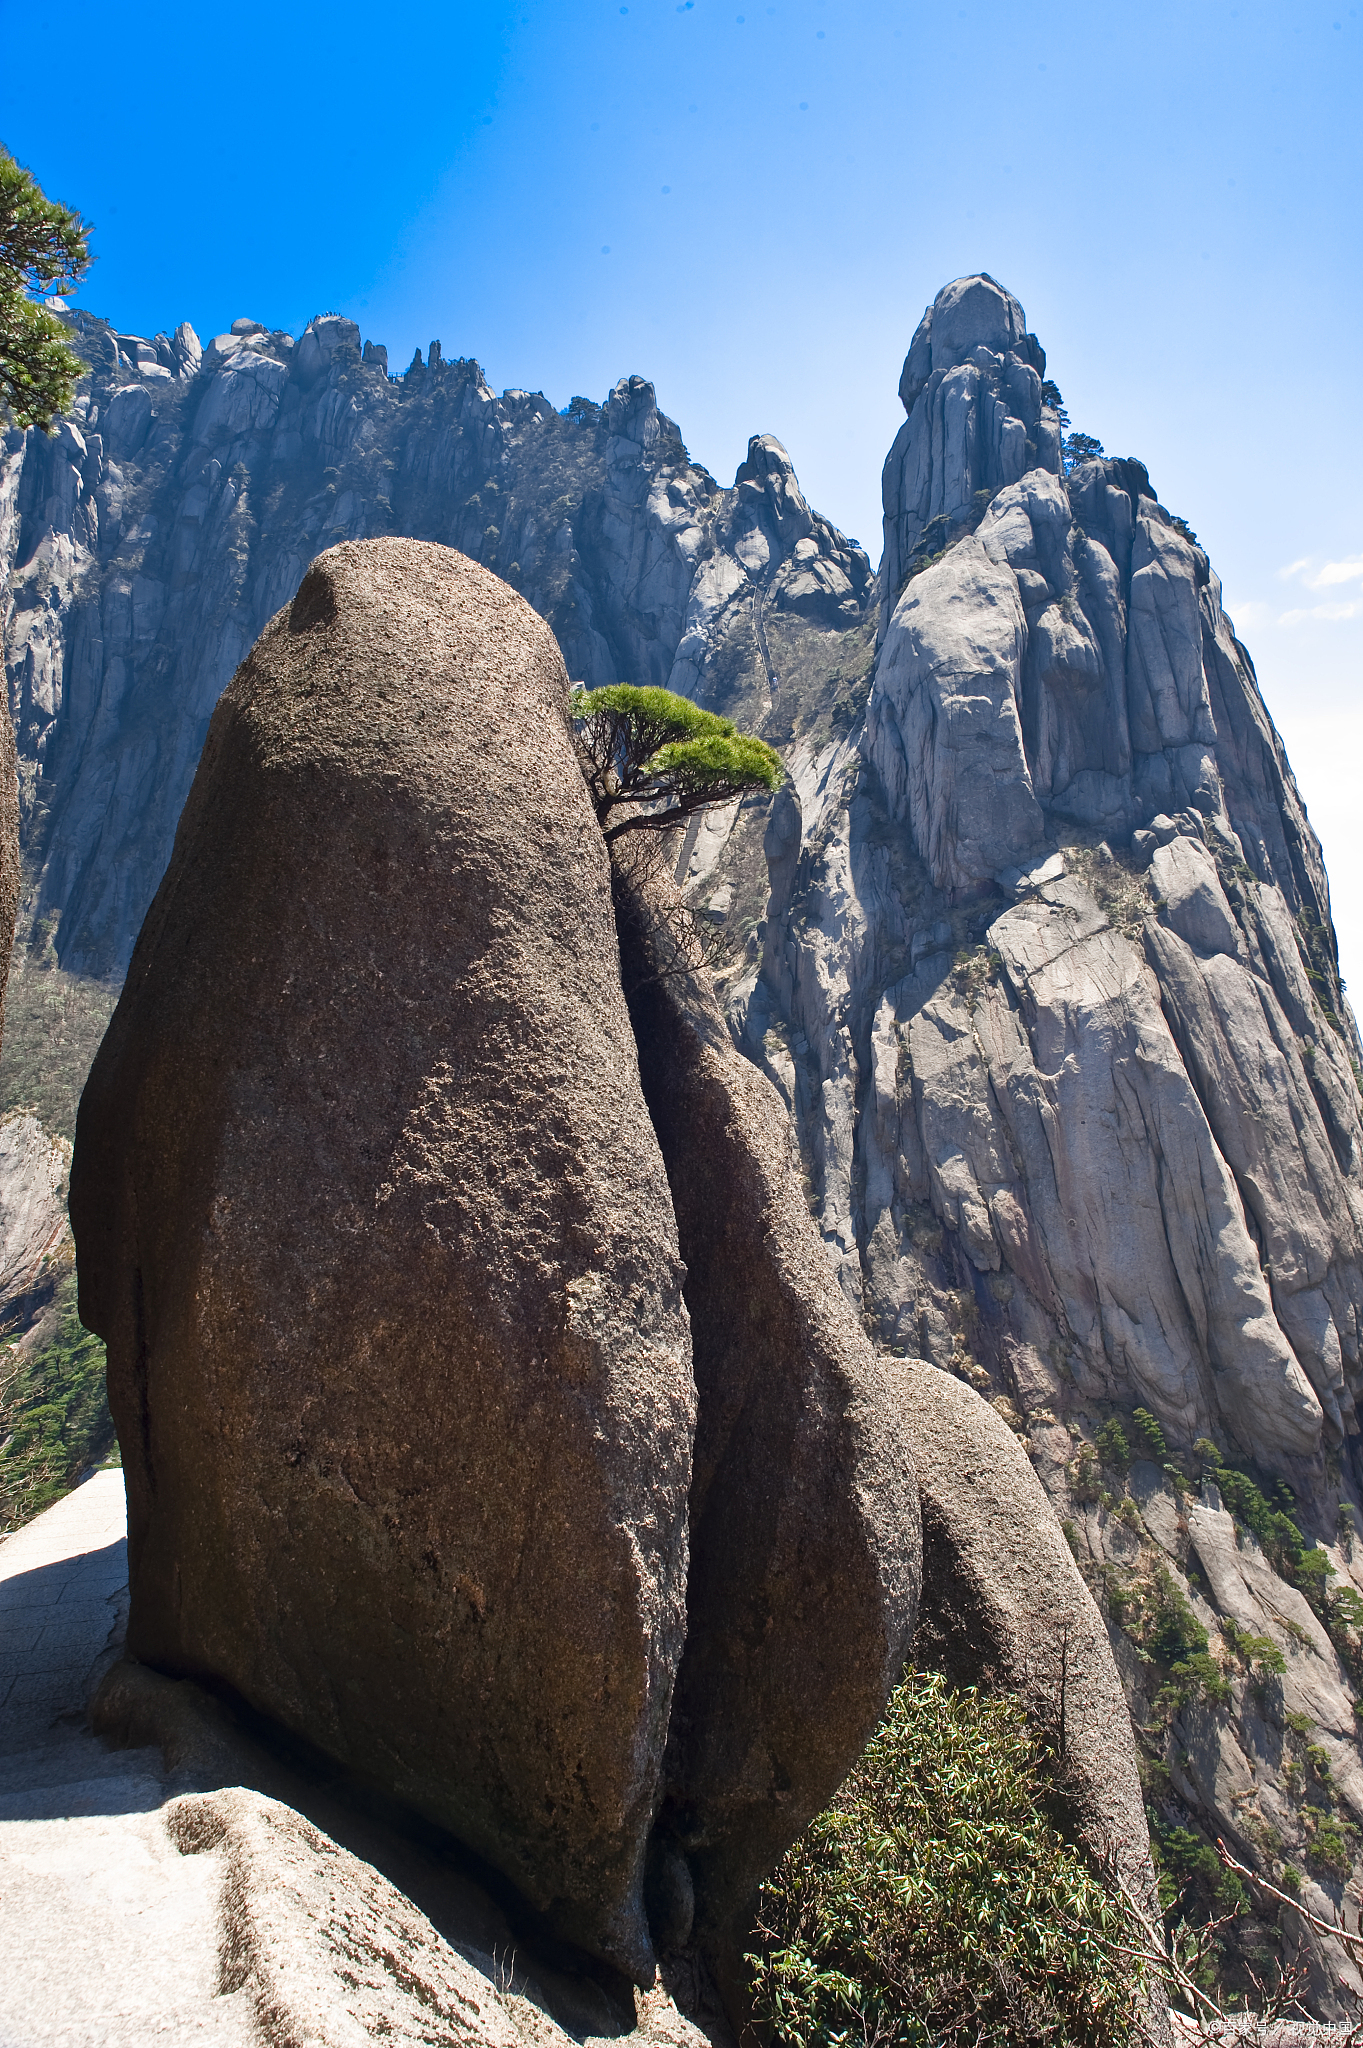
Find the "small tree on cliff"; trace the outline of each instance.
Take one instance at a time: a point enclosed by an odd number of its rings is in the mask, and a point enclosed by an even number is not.
[[[1083,432],[1076,431],[1067,436],[1062,443],[1062,452],[1066,475],[1078,464],[1103,457],[1104,449],[1100,440]]]
[[[76,381],[87,367],[68,345],[67,330],[53,312],[34,301],[54,292],[73,292],[89,265],[88,227],[77,213],[48,200],[30,173],[0,145],[0,419],[7,416],[19,426],[49,428],[54,417],[70,407]]]
[[[590,691],[580,685],[574,688],[570,705],[580,761],[596,815],[608,843],[633,830],[665,830],[709,804],[727,801],[751,791],[777,789],[784,773],[778,753],[757,738],[739,733],[731,720],[704,711],[685,698],[666,689],[621,684]]]

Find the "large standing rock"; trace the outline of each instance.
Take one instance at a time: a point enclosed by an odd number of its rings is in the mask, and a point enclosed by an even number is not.
[[[504,583],[441,547],[386,539],[330,549],[270,626],[220,702],[164,879],[81,1106],[72,1188],[84,1320],[104,1336],[130,1497],[131,1654],[167,1673],[213,1678],[449,1828],[503,1871],[560,1932],[631,1972],[652,1975],[640,1883],[683,1627],[694,1394],[676,1229],[621,993],[606,860],[568,737],[564,665],[549,631]]]
[[[622,965],[638,1042],[641,1078],[668,1171],[685,1263],[699,1408],[692,1494],[688,1633],[673,1712],[656,1849],[661,1864],[679,1849],[694,1881],[698,1937],[717,1962],[731,2004],[733,1948],[756,1884],[833,1793],[871,1735],[904,1665],[917,1608],[920,1527],[912,1455],[883,1371],[844,1295],[806,1209],[791,1123],[772,1085],[736,1051],[712,997],[685,966],[686,931],[667,889],[626,839],[616,857]]]

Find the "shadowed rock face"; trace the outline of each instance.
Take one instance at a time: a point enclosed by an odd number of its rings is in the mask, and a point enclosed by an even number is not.
[[[3,962],[0,966],[0,1034],[3,1034],[4,1006],[10,971],[10,952],[20,892],[20,846],[16,748],[12,723],[5,718],[0,736],[0,949],[3,953]]]
[[[653,1964],[640,1891],[683,1622],[695,1391],[674,1219],[619,983],[607,865],[564,720],[567,677],[550,632],[508,587],[449,550],[389,539],[330,550],[275,619],[219,704],[177,842],[81,1107],[72,1190],[84,1320],[104,1336],[130,1497],[131,1654],[169,1674],[211,1677],[450,1829],[505,1872],[560,1933],[648,1981]]]
[[[647,847],[616,855],[622,968],[639,1046],[641,1078],[669,1176],[687,1277],[699,1411],[692,1494],[688,1630],[669,1738],[658,1842],[680,1848],[694,1872],[700,1940],[716,1945],[747,1927],[743,1914],[758,1880],[832,1794],[873,1731],[906,1657],[919,1594],[919,1528],[913,1458],[880,1364],[848,1307],[807,1213],[790,1124],[773,1088],[735,1049],[715,1004],[696,977],[675,970],[675,897],[650,869]]]

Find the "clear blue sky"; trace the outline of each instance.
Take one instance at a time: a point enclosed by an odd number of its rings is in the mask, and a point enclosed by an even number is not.
[[[901,5],[869,0],[521,0],[519,4],[198,9],[4,3],[0,136],[55,195],[93,218],[98,259],[81,302],[144,335],[188,317],[205,338],[243,313],[295,332],[316,310],[346,310],[400,367],[432,338],[483,363],[492,383],[600,398],[621,373],[647,374],[696,455],[727,483],[753,431],[784,439],[812,502],[879,555],[879,469],[899,420],[898,369],[922,307],[951,276],[986,268],[1021,297],[1077,426],[1146,461],[1161,496],[1208,544],[1327,848],[1346,962],[1363,996],[1363,403],[1363,20],[1341,0],[1230,6],[1187,0]]]

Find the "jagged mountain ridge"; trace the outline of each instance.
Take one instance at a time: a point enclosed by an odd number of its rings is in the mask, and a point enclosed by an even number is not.
[[[1363,1318],[1363,1141],[1358,1030],[1341,992],[1321,851],[1207,557],[1134,460],[1064,464],[1056,412],[1040,401],[1045,360],[1016,301],[989,278],[950,285],[923,318],[904,369],[905,423],[885,464],[881,631],[864,719],[841,740],[795,746],[765,833],[770,892],[760,960],[737,961],[727,984],[730,1022],[793,1107],[829,1253],[887,1349],[926,1355],[985,1391],[1025,1441],[1109,1618],[1163,1822],[1225,1835],[1262,1868],[1288,1867],[1326,1915],[1356,1857],[1363,1790],[1354,1707],[1361,1650],[1346,1598],[1358,1584],[1360,1323]],[[1155,1613],[1183,1612],[1214,1654],[1204,1680],[1169,1683]],[[1153,1418],[1159,1454],[1101,1464],[1093,1447],[1113,1421],[1140,1452],[1139,1408]],[[1301,1566],[1274,1539],[1267,1499],[1288,1500],[1314,1549]],[[1331,1974],[1317,1963],[1318,2009],[1341,2011]]]
[[[988,337],[968,350],[956,327],[913,400],[886,469],[886,569],[910,561],[881,638],[864,724],[824,761],[794,767],[802,808],[798,871],[788,879],[791,793],[773,821],[773,907],[784,896],[784,936],[734,1002],[755,1053],[773,1028],[812,1049],[790,1061],[830,1238],[843,1255],[846,1286],[905,1339],[893,1260],[910,1255],[894,1215],[925,1200],[967,1248],[972,1271],[1013,1270],[1050,1323],[1017,1335],[1034,1349],[1073,1344],[1078,1385],[1113,1397],[1115,1364],[1182,1446],[1217,1426],[1265,1465],[1304,1464],[1354,1435],[1363,1285],[1357,1032],[1339,986],[1320,851],[1204,552],[1156,499],[1138,462],[1090,462],[1063,477],[1056,435],[1038,434],[1034,465],[1007,484],[992,461],[1000,436],[940,433],[943,411],[996,409],[985,358],[1006,344],[1022,309],[979,279],[945,309]],[[1061,1182],[1076,1180],[1090,1201],[1097,1177],[1053,1135],[1051,1213],[1007,1220],[1010,1200],[1035,1209],[1018,1121],[1019,1061],[1041,1083],[1043,1015],[1064,1058],[1065,1007],[1083,994],[1047,981],[1051,961],[1087,946],[1087,970],[1166,1079],[1147,1088],[1137,1150],[1148,1147],[1160,1119],[1184,1122],[1192,1148],[1158,1217],[1166,1242],[1193,1190],[1204,1186],[1205,1235],[1225,1273],[1196,1275],[1197,1250],[1143,1245],[1125,1292],[1170,1286],[1160,1334],[1123,1329],[1113,1218],[1062,1215]],[[962,1035],[990,1081],[982,1096],[955,1055],[899,1045],[927,1006],[944,1004],[942,1046]],[[956,1180],[933,1164],[947,1140],[922,1128],[958,1091]],[[912,564],[914,538],[937,516],[969,523],[943,554]],[[965,936],[987,945],[969,996],[953,989],[951,942]],[[916,1056],[933,1068],[932,1100],[900,1101]],[[1005,1038],[988,1050],[975,1017],[995,1015]],[[1116,1162],[1131,1152],[1117,1123],[1104,1126]],[[1085,1107],[1055,1100],[1057,1134]],[[904,512],[907,470],[923,480],[915,509]],[[1011,1054],[1004,1013],[1031,1033]],[[928,315],[908,360],[922,358]]]
[[[538,393],[491,393],[476,362],[444,360],[438,343],[399,380],[352,323],[334,315],[314,320],[297,341],[244,320],[203,350],[189,327],[150,343],[82,317],[76,338],[94,364],[71,415],[52,436],[8,436],[0,492],[7,673],[19,748],[28,930],[45,923],[62,966],[87,974],[121,972],[162,869],[213,706],[236,666],[323,546],[392,532],[454,545],[511,581],[553,626],[575,678],[666,683],[760,724],[785,689],[784,716],[809,661],[822,677],[838,663],[826,651],[864,628],[873,580],[865,553],[809,509],[780,442],[757,436],[729,491],[693,462],[645,379],[623,378],[602,407],[578,399],[561,415]]]

